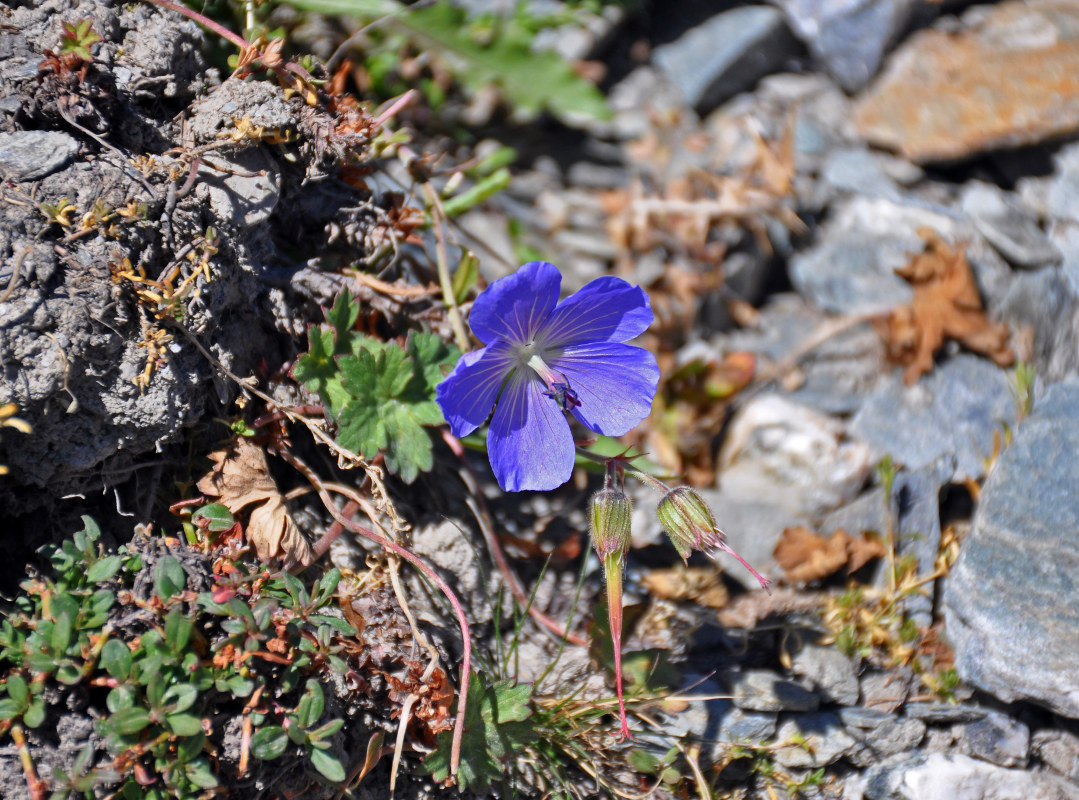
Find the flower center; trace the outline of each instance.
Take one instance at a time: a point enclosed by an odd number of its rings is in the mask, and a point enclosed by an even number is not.
[[[569,411],[582,404],[576,393],[571,387],[568,380],[564,374],[556,373],[552,370],[535,350],[534,344],[529,344],[522,354],[525,366],[533,370],[541,379],[547,388],[544,395],[553,399],[565,411]]]

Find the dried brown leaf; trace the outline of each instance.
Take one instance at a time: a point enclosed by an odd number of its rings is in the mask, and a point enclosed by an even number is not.
[[[661,599],[679,602],[686,601],[693,601],[702,606],[716,609],[725,607],[729,600],[729,593],[719,574],[714,568],[704,567],[680,567],[650,570],[642,579],[642,584],[650,594]]]
[[[235,515],[250,505],[259,504],[251,510],[245,533],[260,560],[281,558],[287,568],[297,565],[309,565],[312,559],[310,547],[288,513],[281,495],[271,475],[263,449],[245,437],[239,437],[227,447],[209,454],[214,466],[197,484],[199,490],[207,496],[214,497]]]
[[[877,540],[866,536],[854,537],[841,529],[826,538],[803,527],[786,528],[773,553],[776,562],[783,568],[790,583],[804,583],[830,576],[846,565],[848,574],[855,572],[871,560],[884,555],[883,545]]]
[[[988,356],[999,365],[1005,366],[1014,362],[1015,356],[1008,344],[1009,330],[1006,325],[991,322],[986,315],[964,251],[947,245],[933,229],[921,228],[918,233],[926,242],[925,250],[913,257],[910,264],[895,272],[910,283],[915,291],[911,304],[894,310],[886,320],[886,345],[889,357],[906,367],[904,379],[909,386],[932,369],[934,355],[947,338],[957,340],[970,349]]]

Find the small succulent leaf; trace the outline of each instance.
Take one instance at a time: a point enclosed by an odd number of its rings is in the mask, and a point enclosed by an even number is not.
[[[133,707],[136,700],[134,690],[129,686],[123,684],[112,689],[106,697],[106,705],[109,711],[113,713],[129,708]]]
[[[166,716],[165,719],[166,726],[170,729],[172,733],[178,736],[194,736],[202,731],[202,722],[200,718],[196,716],[184,713],[174,713]]]
[[[261,760],[272,760],[281,756],[288,744],[289,739],[284,729],[279,726],[267,726],[255,732],[251,740],[251,753]]]
[[[310,752],[311,762],[318,772],[323,775],[326,779],[334,783],[338,783],[344,781],[346,775],[344,767],[341,762],[337,757],[325,750],[319,749],[315,749]]]
[[[10,721],[18,717],[27,708],[28,704],[21,704],[10,698],[0,699],[0,721]]]
[[[207,522],[207,528],[210,532],[219,533],[227,531],[233,527],[236,521],[234,516],[227,506],[221,503],[210,503],[199,508],[192,514],[191,521],[197,523],[203,520]]]
[[[345,723],[344,719],[334,719],[315,729],[308,732],[309,738],[314,742],[329,739],[342,729]]]
[[[9,698],[17,704],[20,710],[24,709],[28,706],[30,693],[28,684],[21,675],[16,674],[9,677],[4,686],[5,687]]]
[[[305,686],[305,691],[297,707],[297,717],[302,728],[309,729],[318,722],[324,710],[324,694],[321,685],[315,679],[308,679]]]
[[[101,559],[92,564],[86,573],[86,580],[90,583],[100,583],[105,582],[113,578],[122,566],[122,558],[118,555],[113,555]]]
[[[165,623],[165,642],[172,654],[179,655],[187,645],[194,627],[193,621],[184,616],[179,609],[175,608],[169,613]]]
[[[328,615],[318,614],[309,617],[309,621],[316,625],[328,625],[342,635],[353,636],[357,634],[356,629],[344,619],[340,617]]]
[[[181,564],[174,556],[166,554],[156,563],[154,571],[154,592],[165,602],[175,594],[184,590],[186,586],[186,574]]]
[[[23,715],[23,721],[26,726],[32,729],[39,727],[44,722],[46,715],[46,708],[44,698],[39,696],[33,698],[30,702],[29,706]]]
[[[70,645],[75,625],[75,616],[66,611],[59,614],[53,625],[50,638],[50,647],[53,654],[58,657],[64,654]]]
[[[75,685],[81,682],[85,676],[82,669],[69,662],[60,665],[56,671],[56,679],[61,683],[68,685]]]
[[[188,709],[195,703],[198,698],[198,690],[189,684],[184,683],[171,686],[165,693],[163,697],[163,704],[167,705],[174,713],[182,712]]]
[[[107,725],[114,732],[123,736],[136,734],[151,724],[151,718],[149,713],[146,709],[139,707],[132,707],[119,710],[107,717]]]
[[[132,665],[131,652],[125,643],[117,639],[109,639],[102,648],[99,658],[99,664],[112,677],[122,681],[127,679],[131,671]]]
[[[341,578],[341,572],[337,567],[333,567],[323,575],[319,582],[315,598],[315,605],[320,607],[329,601],[332,597],[340,582]]]
[[[208,762],[203,757],[191,762],[186,765],[186,776],[189,781],[197,787],[206,790],[218,787],[218,782]]]
[[[191,761],[201,753],[205,744],[206,736],[201,730],[198,733],[181,738],[177,744],[176,754],[177,760],[182,763]]]

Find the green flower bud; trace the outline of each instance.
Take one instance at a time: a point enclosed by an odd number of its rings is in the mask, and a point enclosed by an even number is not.
[[[667,493],[660,502],[657,509],[657,517],[681,557],[686,560],[693,551],[709,546],[715,546],[723,541],[723,535],[719,530],[711,511],[699,494],[694,490],[685,486],[679,486]]]
[[[592,499],[591,510],[591,530],[594,548],[601,558],[614,554],[621,555],[628,551],[630,543],[632,506],[629,499],[621,490],[608,487],[596,493]]]
[[[658,518],[680,556],[685,560],[696,549],[715,548],[733,556],[755,577],[763,588],[768,589],[770,581],[762,576],[743,558],[726,544],[726,535],[717,527],[713,514],[698,492],[686,486],[680,486],[668,492],[660,502],[657,511]]]

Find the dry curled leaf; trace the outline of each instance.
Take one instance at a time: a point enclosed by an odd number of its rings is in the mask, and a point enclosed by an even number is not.
[[[209,454],[214,466],[196,485],[204,495],[214,497],[234,514],[253,504],[259,504],[251,510],[245,536],[254,547],[258,558],[265,561],[274,558],[282,559],[287,569],[297,565],[307,566],[313,560],[310,547],[288,513],[281,495],[271,475],[263,449],[244,437],[239,437],[227,447]]]
[[[679,566],[668,569],[655,569],[648,572],[642,579],[641,583],[650,594],[661,599],[676,601],[693,601],[702,606],[716,609],[725,607],[729,601],[729,593],[717,570],[709,567],[687,567]]]
[[[840,528],[827,538],[800,526],[785,529],[773,552],[773,557],[785,573],[787,581],[791,583],[804,583],[828,577],[845,565],[849,574],[858,570],[870,560],[884,555],[884,549],[881,543],[864,535],[855,538]]]
[[[1015,356],[1008,344],[1009,332],[1007,325],[991,322],[986,315],[964,251],[948,244],[932,229],[923,227],[917,232],[927,242],[924,251],[913,256],[911,263],[895,272],[913,285],[914,297],[910,305],[895,309],[886,320],[886,345],[889,357],[907,367],[903,378],[908,386],[932,369],[934,355],[947,338],[958,340],[969,349],[986,355],[1002,367],[1014,362]]]

